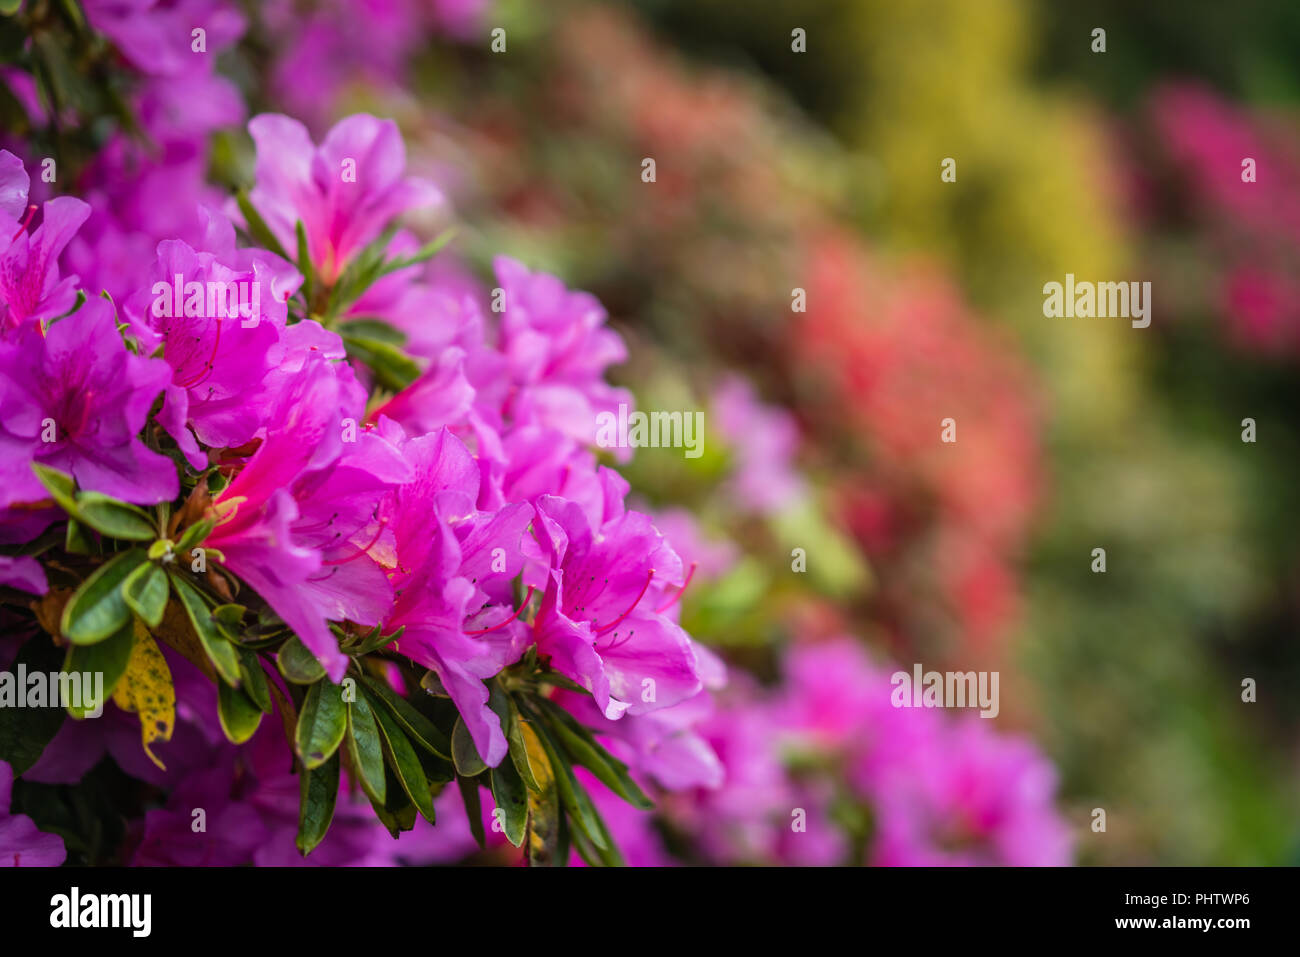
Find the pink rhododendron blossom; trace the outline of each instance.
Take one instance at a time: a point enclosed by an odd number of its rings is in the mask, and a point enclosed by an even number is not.
[[[35,325],[27,325],[10,341],[0,345],[0,499],[0,506],[43,499],[47,494],[30,467],[34,462],[71,474],[82,487],[136,503],[151,504],[173,498],[179,489],[176,471],[171,460],[144,446],[139,437],[153,402],[171,377],[165,362],[139,357],[127,349],[116,329],[110,304],[99,298],[89,300],[72,315],[53,324],[45,336]]]
[[[333,283],[356,254],[379,235],[392,219],[405,212],[440,205],[443,195],[432,183],[405,175],[405,148],[395,123],[361,113],[336,123],[317,148],[302,124],[284,115],[261,114],[250,121],[249,130],[257,147],[256,185],[249,196],[284,249],[297,249],[295,223],[303,222],[311,261],[324,282]]]

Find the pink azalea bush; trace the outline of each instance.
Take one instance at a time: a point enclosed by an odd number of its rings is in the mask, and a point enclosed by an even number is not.
[[[730,570],[737,550],[702,531],[687,508],[631,508],[629,484],[594,440],[597,417],[634,400],[607,377],[629,350],[596,298],[506,256],[494,259],[491,291],[417,224],[447,214],[441,190],[410,171],[397,124],[363,113],[340,120],[318,139],[294,117],[264,112],[246,124],[255,152],[251,186],[230,196],[206,180],[201,159],[213,131],[244,118],[243,101],[206,54],[176,40],[176,24],[205,23],[207,51],[228,49],[244,31],[243,17],[219,0],[84,4],[88,22],[113,45],[144,140],[114,129],[74,181],[80,193],[36,201],[33,150],[0,150],[0,666],[60,657],[63,670],[103,675],[102,715],[76,702],[68,719],[20,727],[21,750],[0,755],[0,865],[61,864],[66,848],[13,802],[24,787],[79,784],[107,759],[146,790],[113,857],[142,865],[389,864],[455,861],[476,853],[535,863],[1066,864],[1070,842],[1053,808],[1053,771],[1031,746],[969,723],[891,707],[888,679],[853,640],[796,645],[768,685],[731,666],[683,625],[684,595]],[[713,397],[722,436],[737,450],[724,486],[746,511],[771,512],[803,494],[796,422],[731,379]],[[328,4],[284,61],[329,72],[333,7],[372,11],[396,50],[408,49],[415,22],[461,31],[479,4]],[[30,97],[33,123],[49,119]]]

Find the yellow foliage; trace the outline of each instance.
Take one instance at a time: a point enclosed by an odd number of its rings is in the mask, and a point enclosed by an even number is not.
[[[169,667],[156,643],[143,624],[137,619],[135,623],[135,642],[126,671],[112,695],[114,703],[124,711],[138,713],[141,722],[142,744],[144,751],[159,768],[165,768],[162,762],[151,752],[150,745],[156,740],[169,741],[174,730],[175,714],[175,693]]]

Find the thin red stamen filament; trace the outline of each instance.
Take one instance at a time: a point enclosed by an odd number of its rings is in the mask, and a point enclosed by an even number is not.
[[[497,624],[481,630],[462,632],[468,636],[478,636],[495,631],[503,627],[518,618],[522,613],[529,603],[534,592],[535,588],[530,585],[524,598],[520,606],[508,617]]]
[[[679,590],[666,602],[660,607],[655,610],[655,614],[661,614],[674,605],[680,599],[691,582],[697,568],[698,562],[692,562],[687,576]]]
[[[212,353],[206,365],[200,368],[197,376],[186,382],[178,383],[181,387],[188,389],[200,384],[214,371],[215,359],[220,342],[222,325],[221,318],[217,317],[217,322]]]
[[[322,566],[335,566],[347,563],[369,553],[370,549],[377,543],[386,526],[386,520],[381,520],[378,529],[370,542],[355,554],[342,559],[330,561],[322,561]]]
[[[37,205],[33,204],[28,207],[27,215],[20,225],[17,231],[13,234],[12,239],[15,240],[25,232],[30,224],[34,216],[37,209]]]
[[[603,635],[615,627],[631,614],[644,596],[655,574],[655,570],[650,568],[646,581],[637,597],[628,609],[610,623],[598,629],[595,633],[596,636]]]

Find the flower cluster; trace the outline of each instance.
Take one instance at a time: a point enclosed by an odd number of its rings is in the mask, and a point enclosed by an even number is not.
[[[77,848],[83,859],[180,865],[426,863],[518,848],[529,863],[1064,863],[1069,857],[1049,766],[1028,746],[969,723],[891,708],[888,682],[855,641],[798,644],[762,685],[695,638],[685,608],[701,582],[720,583],[753,564],[736,542],[705,532],[690,509],[632,497],[629,451],[598,448],[598,419],[635,402],[607,376],[630,352],[597,298],[503,255],[476,271],[450,251],[449,204],[440,186],[413,173],[397,123],[357,112],[322,131],[349,78],[382,88],[403,83],[402,63],[431,29],[460,35],[480,14],[479,1],[322,3],[263,66],[272,95],[303,119],[263,112],[246,123],[254,159],[215,170],[247,108],[214,59],[238,48],[247,23],[226,0],[85,2],[86,31],[65,8],[31,12],[30,74],[4,68],[34,128],[68,127],[94,144],[75,177],[47,177],[36,134],[0,154],[0,664],[103,677],[96,696],[0,717],[26,723],[2,736],[23,746],[0,754],[0,864],[60,863],[66,852],[44,826],[38,791],[120,771],[140,786],[118,814],[130,823],[108,848]],[[729,453],[717,486],[731,516],[757,524],[809,507],[809,483],[796,465],[801,423],[736,376],[712,390],[710,421]],[[852,396],[869,421],[888,421],[907,362],[867,364],[900,337],[901,310],[853,338],[832,270],[809,273],[816,303],[794,357],[822,361],[837,350],[877,371],[863,388],[832,363],[828,385]],[[957,555],[977,572],[1014,545],[1027,488],[961,484],[881,425],[879,458],[924,475],[946,513],[973,533]],[[113,101],[55,102],[23,83],[49,70],[59,29],[78,38]],[[995,424],[1018,415],[1015,391],[987,390]],[[689,226],[692,201],[661,206],[665,236]],[[358,16],[374,26],[375,43],[362,50],[349,34]],[[297,7],[271,2],[258,15],[283,24]],[[695,149],[710,155],[708,129],[699,126]],[[836,267],[835,246],[808,244]]]

